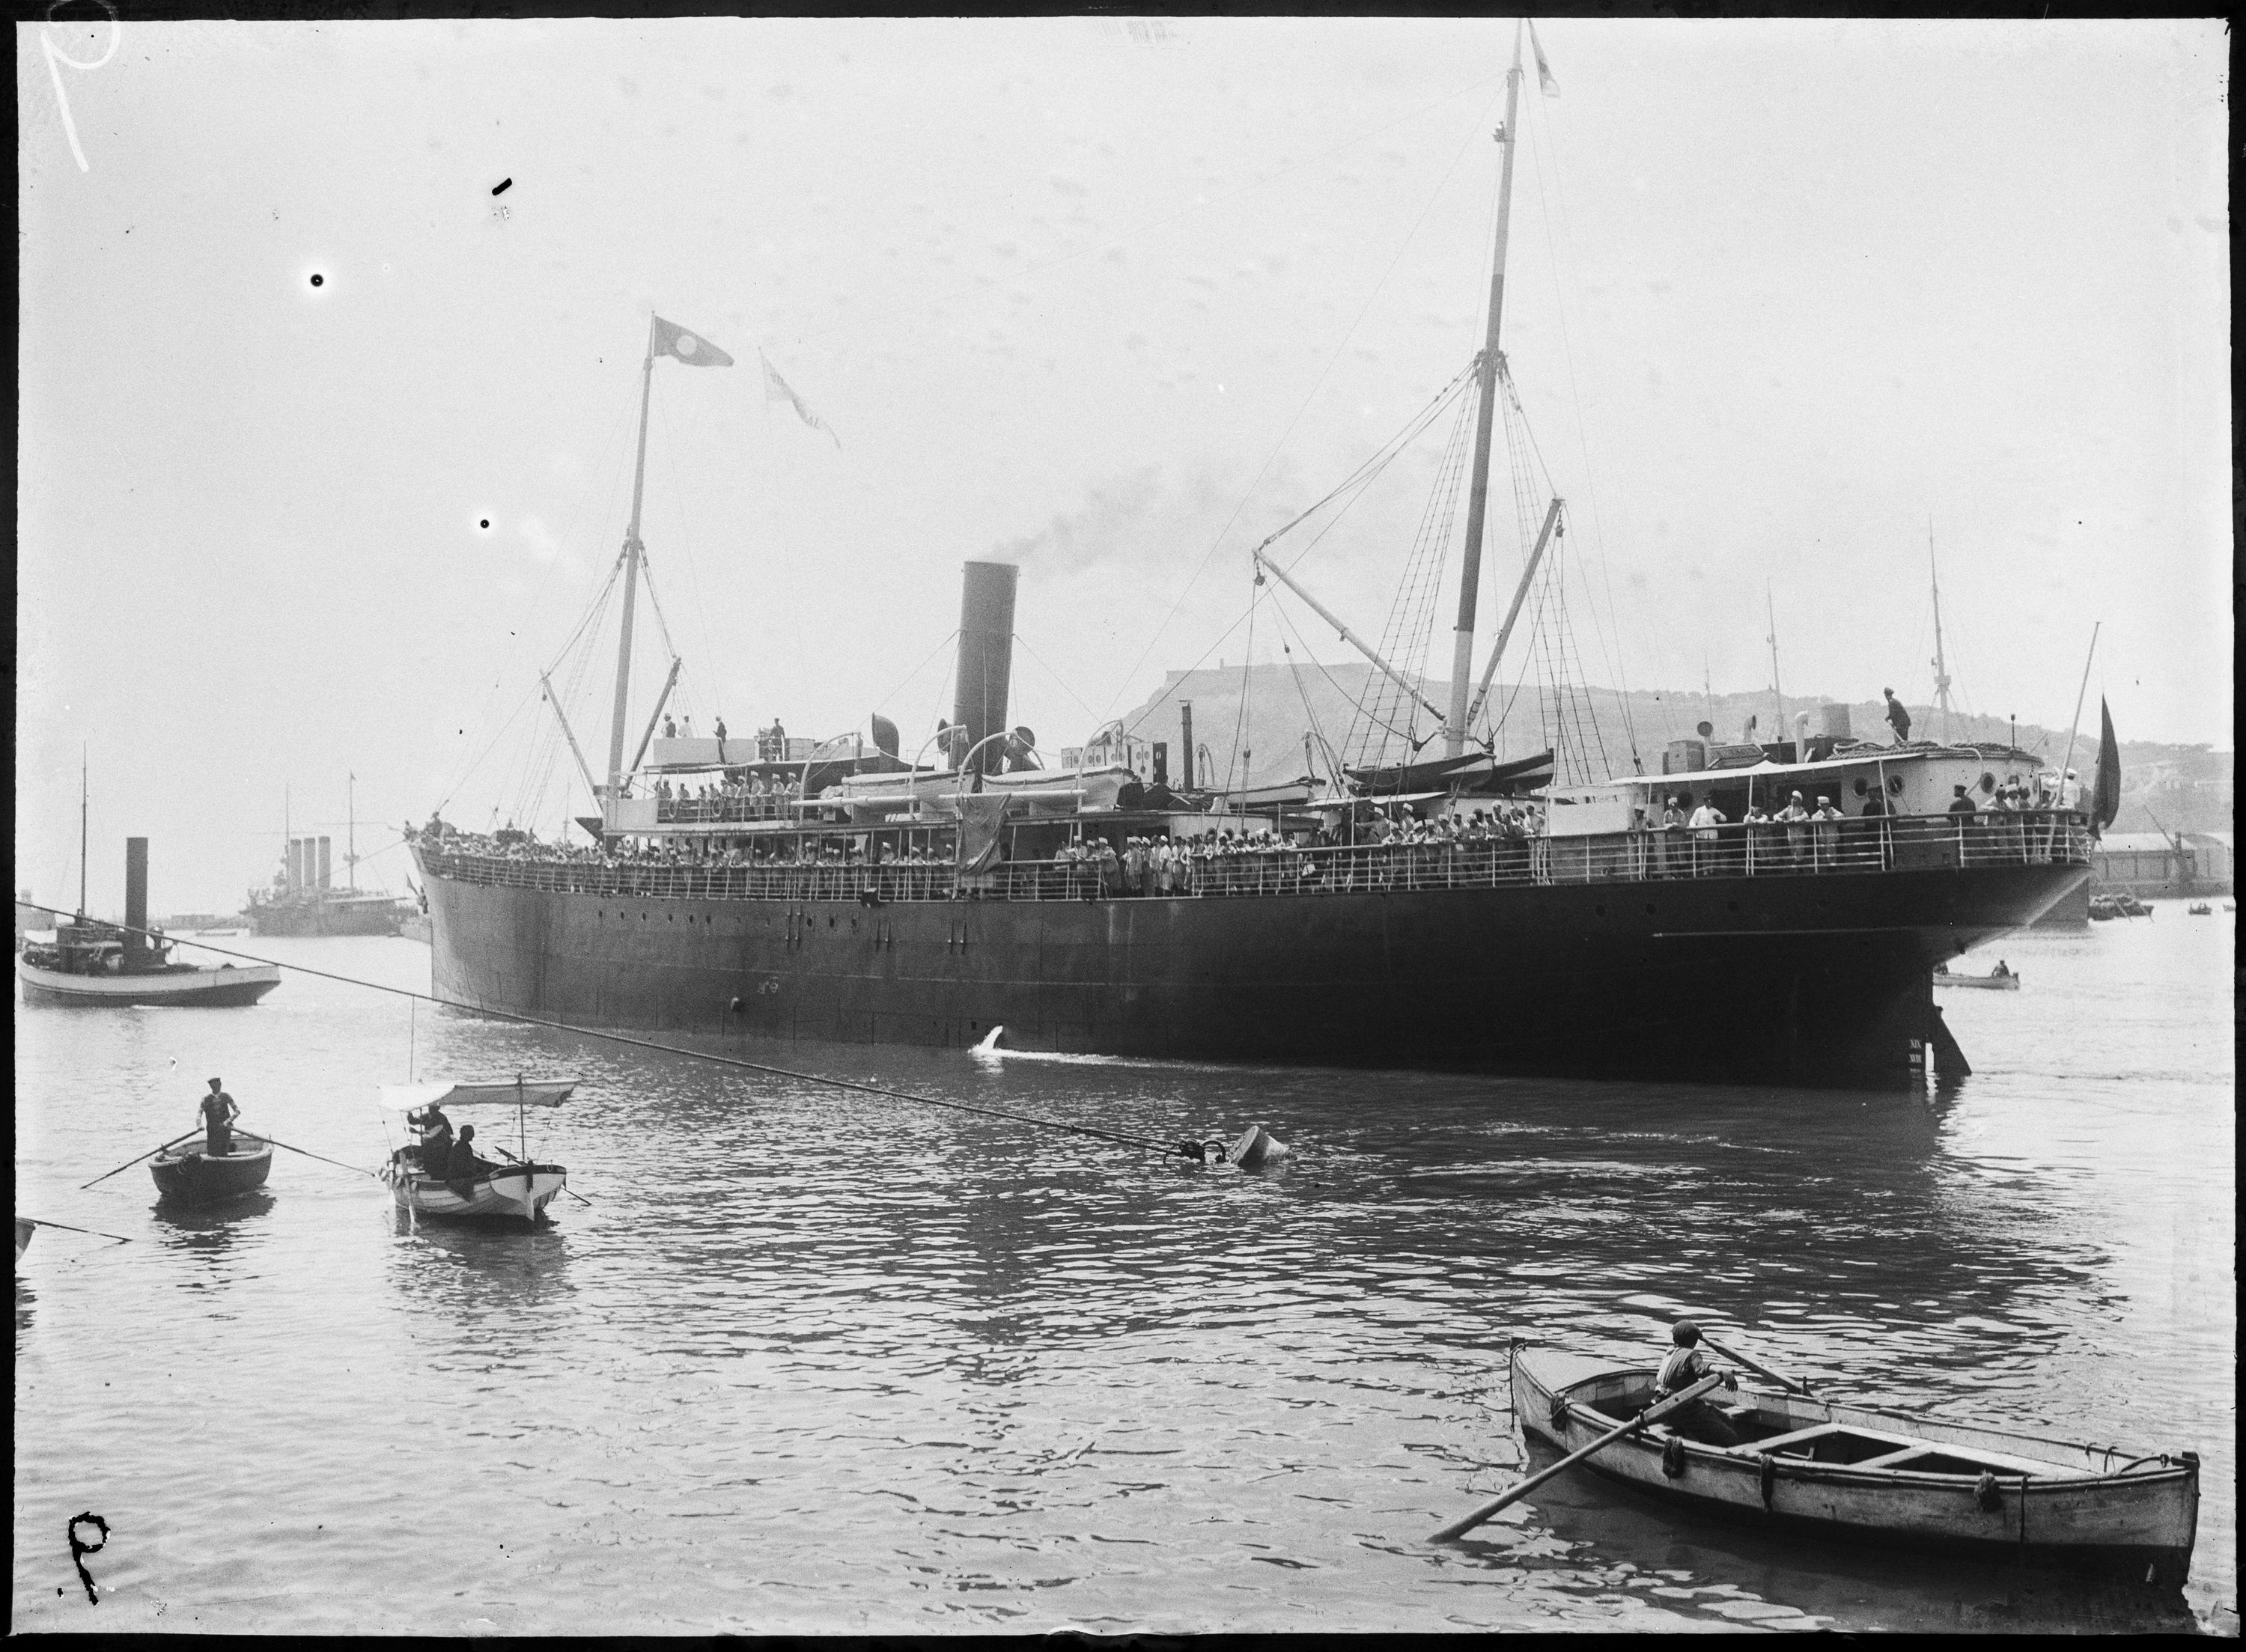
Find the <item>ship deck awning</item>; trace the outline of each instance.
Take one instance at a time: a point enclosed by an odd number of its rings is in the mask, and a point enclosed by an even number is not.
[[[1877,749],[1858,755],[1792,764],[1779,764],[1766,760],[1752,765],[1655,775],[1615,776],[1605,784],[1620,786],[1638,786],[1657,789],[1673,785],[1725,784],[1797,776],[1832,775],[1875,765],[1921,760],[1944,753]]]

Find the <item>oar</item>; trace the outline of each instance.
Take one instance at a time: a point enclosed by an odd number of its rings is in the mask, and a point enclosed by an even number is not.
[[[494,1144],[494,1149],[511,1162],[519,1165],[523,1165],[527,1162],[517,1158],[503,1147]],[[565,1180],[562,1191],[582,1202],[591,1206],[594,1202],[569,1188]]]
[[[1438,1542],[1451,1540],[1478,1526],[1500,1511],[1565,1470],[1586,1459],[1623,1438],[1634,1434],[1722,1384],[1722,1377],[1711,1375],[1650,1407],[1546,1470],[1536,1474],[1467,1516],[1436,1532],[1429,1540]]]
[[[90,1230],[35,1218],[17,1218],[35,1226],[75,1232],[111,1240],[119,1242],[134,1242],[129,1237],[116,1235],[96,1230]]]
[[[1764,1365],[1703,1332],[1701,1340],[1717,1352],[1790,1390],[1821,1403],[1827,1403],[1824,1397],[1808,1385]]]
[[[293,1152],[359,1173],[376,1176],[376,1173],[318,1155],[279,1141],[269,1135],[261,1135],[245,1130],[242,1133]]]
[[[81,1186],[80,1191],[87,1189],[128,1168],[158,1154],[202,1132],[199,1130],[190,1132],[118,1166],[89,1182]]]

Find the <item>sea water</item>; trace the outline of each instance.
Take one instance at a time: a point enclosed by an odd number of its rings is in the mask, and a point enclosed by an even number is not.
[[[467,1633],[1808,1628],[2236,1628],[2232,915],[2156,917],[2011,938],[1953,967],[2011,962],[2022,990],[1940,994],[1976,1076],[1933,1097],[1160,1064],[1011,1061],[1001,1053],[801,1045],[735,1046],[752,1059],[1173,1142],[1267,1125],[1292,1152],[1260,1176],[1020,1125],[451,1013],[297,972],[255,1010],[17,1010],[17,1212],[129,1237],[129,1245],[43,1229],[16,1268],[15,1629]],[[1565,1475],[1460,1545],[1425,1540],[1521,1472],[1505,1373],[1512,1339],[1650,1363],[1686,1312],[1763,1361],[1851,1397],[2031,1432],[2203,1456],[2198,1552],[2182,1601],[2026,1571],[1803,1542],[1663,1511],[1582,1473]],[[206,1078],[221,1076],[253,1128],[368,1171],[403,1137],[378,1084],[522,1073],[582,1080],[560,1110],[477,1118],[481,1138],[567,1165],[572,1190],[539,1229],[412,1224],[370,1176],[282,1152],[263,1194],[199,1214],[158,1210],[146,1167],[77,1186],[194,1125]],[[345,976],[426,989],[427,949],[402,939],[228,942]],[[1709,1038],[1757,1037],[1750,1012]]]

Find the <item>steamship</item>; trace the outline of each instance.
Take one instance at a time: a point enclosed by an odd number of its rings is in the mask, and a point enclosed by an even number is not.
[[[1562,779],[1548,757],[1503,764],[1472,735],[1541,563],[1565,530],[1562,499],[1521,518],[1542,523],[1477,690],[1472,671],[1494,407],[1519,411],[1498,339],[1521,71],[1518,47],[1508,81],[1496,242],[1484,345],[1457,383],[1460,437],[1474,416],[1461,586],[1447,705],[1317,602],[1298,574],[1258,550],[1256,566],[1368,655],[1396,696],[1440,717],[1440,755],[1337,768],[1331,788],[1215,792],[1196,785],[1190,735],[1174,775],[1167,750],[1112,724],[1048,765],[1031,732],[1007,722],[1017,570],[1001,562],[966,563],[952,718],[909,759],[885,724],[864,744],[655,738],[674,669],[630,761],[624,745],[649,397],[657,358],[726,364],[668,322],[650,324],[630,526],[614,571],[625,597],[605,784],[577,760],[599,810],[582,821],[595,845],[554,850],[468,837],[434,821],[412,845],[429,905],[434,987],[453,1003],[569,1023],[733,1037],[974,1046],[1001,1027],[1006,1045],[1050,1052],[1884,1087],[1964,1065],[1932,1002],[1932,966],[2036,918],[2088,878],[2088,824],[2078,812],[1966,815],[1955,800],[1990,798],[2030,756],[1997,747],[1866,744],[1840,724],[1766,743],[1672,744],[1660,773]],[[1542,821],[1532,833],[1392,840],[1386,821],[1465,817],[1501,798],[1534,800]],[[1655,830],[1672,794],[1711,801],[1732,824],[1697,833]],[[1153,874],[1133,850],[1144,840],[1216,847]],[[1840,799],[1822,820],[1790,809],[1795,792]]]

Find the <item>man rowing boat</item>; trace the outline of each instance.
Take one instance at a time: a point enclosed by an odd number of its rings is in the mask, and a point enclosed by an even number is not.
[[[232,1125],[239,1116],[239,1111],[233,1098],[223,1090],[221,1078],[208,1079],[209,1093],[201,1099],[199,1109],[204,1122],[206,1139],[205,1153],[212,1157],[225,1157],[232,1152]]]
[[[1657,1402],[1683,1390],[1712,1373],[1707,1354],[1700,1348],[1701,1335],[1694,1322],[1681,1319],[1671,1329],[1671,1347],[1662,1362],[1656,1379],[1655,1397]],[[1730,1420],[1702,1397],[1692,1401],[1661,1419],[1678,1435],[1704,1444],[1728,1447],[1740,1444],[1739,1436]],[[1736,1378],[1727,1372],[1722,1374],[1725,1386],[1736,1390]]]

